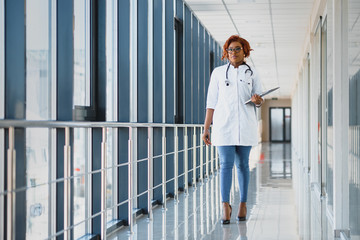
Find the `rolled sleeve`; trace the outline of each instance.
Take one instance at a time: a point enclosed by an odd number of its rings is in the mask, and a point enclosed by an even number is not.
[[[206,108],[209,109],[215,109],[218,99],[218,90],[219,92],[218,83],[218,79],[217,79],[215,71],[213,71],[213,72],[210,79],[209,88],[208,86],[207,101]]]

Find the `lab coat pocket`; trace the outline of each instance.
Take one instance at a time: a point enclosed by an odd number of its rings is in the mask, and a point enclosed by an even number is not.
[[[246,94],[247,92],[250,97],[251,97],[252,88],[253,84],[252,78],[247,78],[249,79],[243,79],[245,80],[240,79],[240,84],[243,89],[244,91],[245,89]]]

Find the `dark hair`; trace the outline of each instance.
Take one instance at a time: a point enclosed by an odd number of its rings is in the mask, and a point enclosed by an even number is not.
[[[237,35],[231,35],[226,41],[223,47],[223,52],[221,60],[223,60],[226,58],[228,58],[228,54],[227,50],[229,46],[232,42],[239,42],[242,46],[245,56],[246,57],[250,56],[250,51],[254,50],[250,48],[250,44],[249,43],[246,39],[242,38]]]

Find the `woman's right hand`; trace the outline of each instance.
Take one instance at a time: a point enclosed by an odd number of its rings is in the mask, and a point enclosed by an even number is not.
[[[210,145],[211,145],[210,136],[210,132],[209,130],[205,130],[203,134],[202,138],[204,142],[207,146]]]

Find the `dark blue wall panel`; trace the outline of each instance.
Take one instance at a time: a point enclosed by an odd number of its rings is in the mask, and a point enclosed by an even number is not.
[[[174,10],[173,1],[165,1],[165,50],[166,48],[165,57],[166,81],[165,85],[166,91],[166,123],[174,123],[174,50]],[[174,148],[174,134],[173,129],[166,129],[166,153],[173,152]],[[167,162],[166,165],[166,170],[167,180],[173,178],[174,174],[174,155],[172,154],[166,157]],[[167,192],[172,193],[174,192],[173,180],[167,184]]]
[[[137,28],[137,84],[137,117],[138,122],[148,122],[148,8],[147,1],[142,0],[138,0],[137,9],[137,19],[138,23]],[[138,195],[147,190],[147,161],[143,161],[137,164],[138,190]],[[138,145],[137,147],[138,155],[137,159],[142,159],[147,158],[147,128],[139,128],[138,131]],[[147,209],[147,194],[138,197],[138,208]]]
[[[184,33],[185,37],[184,41],[185,55],[184,54],[185,62],[184,70],[185,78],[185,123],[189,124],[193,122],[193,97],[194,99],[193,93],[192,70],[192,51],[191,53],[192,38],[191,23],[192,15],[190,9],[185,5]],[[187,133],[188,142],[188,146],[190,149],[192,139],[191,130],[192,129],[188,128]],[[188,150],[188,170],[192,165],[192,150]],[[188,175],[188,183],[191,183],[191,175]]]
[[[59,179],[64,177],[64,154],[65,134],[65,130],[63,129],[59,129],[57,130],[56,149],[56,178]],[[64,186],[63,181],[56,183],[56,230],[57,232],[63,230],[63,226],[64,220],[63,216],[64,212]],[[56,239],[63,239],[63,235],[61,235],[61,236]]]
[[[166,179],[167,181],[170,179],[174,178],[174,163],[175,157],[174,159],[174,154],[170,154],[166,156]],[[166,152],[169,153],[173,153],[174,151],[174,128],[166,128]],[[174,194],[174,181],[172,180],[166,184],[166,189],[168,194],[169,193]]]
[[[153,6],[154,16],[153,23],[154,21],[153,34],[154,39],[153,44],[154,48],[153,49],[153,60],[154,58],[153,67],[153,78],[154,76],[153,85],[154,88],[153,93],[153,121],[157,123],[162,123],[162,0],[154,0]]]
[[[7,0],[5,3],[5,84],[5,119],[25,119],[26,86],[25,71],[25,30],[24,1],[18,0]],[[24,129],[15,129],[16,170],[16,189],[26,187],[26,156],[25,145],[26,133]],[[15,223],[14,230],[16,239],[25,239],[26,237],[26,211],[26,191],[18,191],[15,196]],[[6,144],[8,147],[8,132],[6,132]]]
[[[204,50],[205,48],[204,61],[204,80],[203,93],[204,91],[202,102],[203,100],[203,109],[202,111],[203,115],[203,119],[205,119],[206,107],[206,103],[207,89],[208,89],[210,73],[209,74],[210,68],[210,58],[209,39],[209,35],[207,31],[205,31],[205,43]],[[206,147],[204,144],[204,162],[206,162]],[[210,167],[209,166],[209,170],[210,172]],[[204,171],[206,171],[205,169],[204,167]],[[209,172],[207,173],[208,175],[209,173]]]
[[[212,72],[215,66],[215,59],[214,44],[214,40],[210,35],[209,39],[210,37],[209,53],[211,53],[211,55],[209,63],[210,64],[209,67],[209,80],[207,84],[209,84],[210,79],[211,75]],[[207,86],[208,88],[208,85]]]
[[[166,91],[166,123],[174,123],[174,49],[174,12],[173,1],[165,1],[165,50],[166,48],[165,55],[165,61],[166,87],[165,85]]]
[[[57,4],[57,72],[57,120],[62,121],[68,121],[72,120],[73,96],[74,63],[73,56],[74,52],[73,45],[73,0],[66,0],[62,1],[58,1]]]
[[[102,132],[102,128],[93,128],[92,131],[92,164],[91,168],[93,172],[94,171],[101,169],[101,152]],[[96,173],[92,174],[92,183],[91,188],[92,192],[91,193],[92,202],[91,214],[94,215],[101,212],[101,172]],[[101,215],[99,215],[92,219],[92,233],[101,235]]]
[[[138,0],[137,9],[137,19],[138,23],[137,28],[137,87],[137,122],[148,122],[148,10],[147,1]]]
[[[154,89],[153,92],[153,121],[157,123],[162,123],[162,116],[163,112],[162,107],[162,67],[162,0],[154,0],[153,4],[154,18],[154,29],[153,27],[154,35],[154,47],[153,51],[154,57],[153,68],[153,77],[154,75],[153,84]],[[153,135],[153,155],[156,156],[161,155],[162,151],[162,147],[161,143],[162,139],[162,128],[154,128]],[[154,187],[162,182],[162,176],[161,172],[162,166],[161,157],[155,157],[153,160],[153,164],[154,174],[153,179]],[[154,189],[153,196],[154,200],[162,201],[162,192],[161,187],[157,187],[159,188]]]
[[[184,151],[183,153],[184,147],[184,130],[183,128],[179,128],[178,133],[178,150],[182,152],[179,152],[178,155],[178,175],[180,175],[184,173]],[[178,182],[178,187],[182,189],[184,188],[184,176],[180,176]]]
[[[184,5],[182,0],[176,0],[176,17],[182,20],[183,20],[183,5]]]
[[[95,64],[90,65],[94,66],[95,72],[92,77],[95,83],[96,93],[95,99],[96,107],[96,121],[106,121],[106,51],[105,47],[106,27],[106,6],[105,1],[94,1],[92,7],[91,12],[96,14],[96,19],[94,16],[91,21],[97,21],[91,24],[96,24],[95,30],[93,31],[97,34],[93,37],[96,39],[96,46],[94,46],[94,51],[96,51],[96,54],[91,61],[96,61]]]
[[[193,21],[192,38],[192,60],[193,72],[192,70],[193,77],[192,75],[193,81],[193,93],[192,91],[193,99],[193,123],[199,123],[199,46],[198,25],[198,21],[194,15],[192,17]]]
[[[118,120],[121,122],[130,122],[130,51],[129,53],[130,45],[130,0],[118,0],[118,31],[119,29],[118,36],[118,75],[119,76],[118,83]],[[128,128],[123,128],[118,130],[118,145],[119,147],[118,152],[119,156],[118,163],[120,164],[128,161],[128,142],[129,132]],[[118,181],[119,189],[118,202],[122,202],[128,198],[128,166],[118,168],[118,175],[119,177]],[[118,207],[118,213],[119,219],[128,219],[128,208],[126,203]]]
[[[193,143],[193,128],[187,128],[188,147],[189,148],[191,148]],[[193,151],[195,150],[188,150],[188,172],[191,168],[192,170],[193,162]],[[192,183],[192,172],[189,172],[188,175],[188,184],[191,185]]]
[[[137,175],[138,179],[137,182],[138,194],[140,194],[146,191],[147,191],[148,186],[147,177],[148,166],[147,168],[148,162],[146,161],[142,161],[137,164]],[[148,137],[147,132],[147,128],[138,128],[138,132],[137,137],[138,135],[137,158],[139,160],[143,160],[147,158],[147,141]],[[147,211],[147,194],[145,194],[139,197],[138,198],[138,208],[145,210],[146,213]]]
[[[205,82],[205,56],[204,31],[204,27],[201,25],[199,25],[199,116],[198,123],[202,124],[205,118],[205,102],[204,104],[205,88],[204,90]]]
[[[204,59],[205,67],[205,80],[204,93],[204,97],[203,102],[204,100],[204,112],[206,108],[206,95],[209,83],[210,77],[210,43],[209,36],[208,32],[205,32],[205,61]],[[204,116],[205,118],[205,115]]]
[[[204,37],[204,28],[200,23],[199,26],[199,86],[199,108],[198,112],[199,116],[198,123],[200,124],[204,122],[205,116],[205,105],[204,101],[205,91],[204,87],[205,85],[205,78],[204,80],[205,74],[205,60],[204,56],[205,52]],[[197,158],[200,166],[201,161],[204,163],[205,155],[205,151],[202,151],[204,152],[202,161],[200,158],[200,147],[199,150],[197,154]],[[198,139],[197,144],[200,144],[200,135]],[[199,129],[198,134],[202,134],[201,133],[201,132]],[[205,168],[203,168],[203,171],[205,171]],[[203,150],[204,150],[204,146],[203,145]],[[199,172],[200,174],[200,170],[199,168]]]
[[[193,105],[192,104],[193,100],[192,87],[193,83],[191,80],[191,73],[192,75],[191,68],[192,59],[191,52],[191,33],[192,35],[191,28],[191,12],[187,6],[185,6],[185,15],[184,30],[185,40],[184,44],[185,52],[185,57],[184,55],[185,61],[184,71],[185,77],[185,123],[190,124],[188,123],[192,123],[192,109]]]
[[[18,0],[6,0],[5,3],[5,76],[5,118],[10,119],[25,119],[25,110],[26,92],[25,88],[26,84],[25,77],[25,30],[24,1]]]
[[[118,118],[120,122],[130,122],[130,56],[130,51],[129,53],[130,45],[130,5],[129,0],[119,0],[118,7],[118,13],[119,17],[118,28],[119,29],[118,36],[119,43],[118,48],[118,74],[119,78],[118,91],[118,95],[119,100],[118,104],[119,108],[119,114]]]
[[[128,144],[129,132],[128,128],[120,128],[118,132],[118,156],[119,154],[118,164],[122,164],[128,162]],[[128,199],[128,165],[124,165],[126,166],[119,167],[118,170],[118,201],[119,203],[124,201]],[[119,220],[129,219],[128,218],[128,206],[126,203],[118,207],[118,216]]]
[[[154,187],[158,185],[162,183],[162,156],[161,158],[162,151],[162,128],[154,128],[153,133],[153,140],[154,138],[153,145],[153,157],[154,155],[153,164],[153,172],[154,176],[153,177],[153,181]],[[153,195],[153,199],[158,201],[161,202],[163,201],[162,196],[162,186],[160,185],[160,186],[154,189]]]
[[[5,3],[5,73],[5,118],[10,119],[24,119],[25,117],[26,86],[25,75],[26,68],[25,63],[25,21],[24,10],[25,8],[23,0],[6,0]]]
[[[199,117],[199,25],[198,21],[194,15],[192,17],[193,22],[192,35],[193,50],[192,51],[192,60],[193,72],[192,70],[193,77],[192,75],[193,81],[193,93],[192,91],[193,99],[193,123],[196,124],[200,122]],[[193,161],[196,161],[196,166],[199,166],[199,149],[194,149],[192,150],[196,152],[196,159],[193,159]],[[200,170],[196,170],[197,174],[195,175],[198,176]],[[192,144],[198,144],[198,140],[196,142]],[[196,134],[198,134],[198,131],[196,131]]]
[[[221,56],[222,58],[222,50],[220,45],[219,44],[217,45],[218,51],[218,65],[221,65],[222,63]]]

